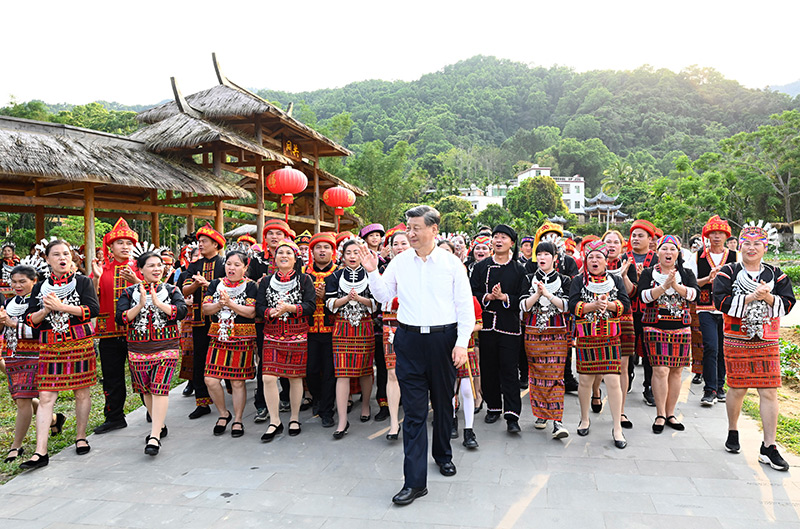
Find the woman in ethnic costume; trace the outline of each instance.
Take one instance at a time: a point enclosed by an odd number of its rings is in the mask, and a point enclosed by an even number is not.
[[[213,402],[220,415],[213,429],[214,435],[222,435],[233,418],[231,437],[241,437],[244,433],[242,418],[246,403],[245,380],[255,377],[254,353],[256,346],[255,315],[256,283],[245,277],[249,260],[243,252],[236,250],[228,253],[225,259],[225,277],[213,280],[209,285],[202,306],[204,315],[211,316],[213,321],[209,330],[210,343],[206,358],[205,381]],[[232,381],[233,414],[226,408],[225,393],[220,384],[221,379]]]
[[[352,237],[342,242],[339,253],[342,257],[342,267],[326,279],[326,306],[336,317],[335,326],[332,338],[335,374],[337,379],[336,394],[338,425],[333,437],[338,440],[346,434],[349,427],[347,419],[347,403],[350,391],[350,378],[358,378],[362,392],[361,422],[367,422],[370,418],[369,397],[371,393],[372,383],[374,344],[374,328],[371,315],[378,308],[369,288],[369,280],[365,270],[361,265],[358,239]]]
[[[40,353],[37,379],[40,400],[36,423],[37,436],[36,451],[30,459],[20,466],[25,469],[39,468],[48,464],[49,460],[47,448],[53,410],[59,392],[72,390],[75,396],[76,416],[76,452],[82,456],[91,450],[85,437],[91,405],[90,389],[96,382],[96,356],[93,341],[93,326],[90,320],[99,314],[99,304],[92,281],[86,276],[76,275],[69,245],[61,240],[53,240],[45,249],[46,260],[51,269],[50,277],[44,282],[35,284],[30,296],[25,321],[31,327],[39,331]]]
[[[390,421],[389,431],[386,435],[386,440],[397,440],[400,432],[399,415],[400,389],[396,373],[396,356],[393,346],[394,334],[397,328],[397,319],[398,301],[396,297],[390,306],[383,306],[382,329],[385,365],[387,370],[387,398]],[[406,231],[397,231],[391,237],[391,247],[390,258],[392,259],[410,247]],[[379,267],[382,274],[387,265]]]
[[[183,297],[188,308],[186,317],[180,321],[180,348],[181,356],[179,373],[178,374],[181,379],[188,380],[182,394],[186,397],[190,397],[194,392],[193,375],[193,353],[194,349],[193,344],[193,330],[195,311],[191,309],[193,305],[193,296]],[[175,284],[180,286],[185,280],[180,277],[185,274],[189,264],[195,261],[199,258],[199,251],[195,243],[181,248],[180,255],[180,266],[175,277]]]
[[[298,246],[289,239],[283,239],[275,249],[276,272],[265,277],[259,284],[255,311],[264,318],[264,331],[262,373],[265,399],[271,421],[261,440],[267,443],[284,430],[279,414],[280,400],[277,378],[284,377],[289,379],[290,419],[288,432],[291,437],[301,434],[301,424],[298,419],[303,395],[303,379],[306,375],[307,355],[308,315],[313,313],[316,307],[316,295],[312,279],[302,272],[302,262]]]
[[[723,313],[724,350],[729,390],[726,404],[729,427],[728,436],[725,446],[729,452],[738,453],[740,449],[738,434],[738,420],[747,388],[756,388],[759,395],[761,420],[764,438],[760,449],[759,461],[781,471],[788,470],[789,466],[779,453],[775,444],[779,406],[776,389],[781,386],[781,375],[779,341],[780,318],[790,312],[796,302],[790,279],[778,268],[762,261],[768,245],[777,243],[777,230],[759,220],[759,224],[744,225],[739,239],[742,262],[725,264],[716,276],[713,286],[714,306]]]
[[[182,294],[176,286],[169,284],[160,284],[164,270],[162,259],[158,254],[148,252],[138,256],[136,264],[145,282],[127,287],[121,294],[117,303],[115,319],[118,325],[127,326],[128,358],[133,390],[141,394],[152,421],[151,432],[146,438],[145,454],[154,456],[159,453],[162,438],[167,435],[166,418],[170,387],[180,354],[179,322],[186,316],[188,310]]]
[[[633,372],[628,366],[635,354],[636,339],[634,325],[634,319],[632,311],[628,310],[620,316],[621,332],[621,375],[620,380],[622,397],[621,412],[621,424],[623,428],[629,429],[634,426],[625,413],[625,408],[627,393],[632,380],[631,376]],[[609,273],[617,275],[622,278],[629,298],[634,294],[636,287],[628,276],[628,271],[631,261],[624,252],[625,240],[622,234],[617,230],[608,230],[601,238],[609,248],[609,252],[607,260],[607,269]],[[598,413],[602,410],[602,395],[600,389],[600,381],[596,380],[593,390],[591,407],[593,412]]]
[[[568,438],[569,433],[562,423],[564,404],[564,368],[571,340],[571,336],[568,315],[571,278],[555,270],[554,263],[557,256],[557,248],[553,243],[545,241],[539,243],[535,250],[535,257],[538,266],[534,273],[526,275],[520,297],[520,308],[525,329],[524,342],[529,370],[529,395],[533,414],[536,418],[534,425],[538,429],[545,428],[549,419],[553,421],[553,439]]]
[[[667,235],[657,241],[658,262],[654,267],[643,269],[639,281],[637,291],[646,305],[642,320],[650,363],[653,368],[652,385],[657,414],[652,429],[657,434],[663,431],[665,425],[679,431],[684,430],[684,425],[678,421],[674,414],[681,387],[681,375],[684,367],[688,366],[692,344],[690,303],[696,299],[698,294],[697,282],[693,272],[683,267],[680,242],[675,236]]]
[[[15,244],[12,242],[5,242],[2,246],[2,251],[0,263],[0,294],[1,294],[9,298],[14,296],[13,290],[10,284],[11,282],[11,270],[21,262],[15,251]]]
[[[31,423],[32,417],[38,406],[38,391],[36,383],[39,355],[39,339],[38,332],[25,324],[24,315],[27,310],[30,294],[37,280],[37,269],[31,266],[19,265],[12,269],[10,277],[10,285],[15,296],[9,300],[4,308],[0,307],[0,327],[5,338],[6,345],[4,355],[10,394],[17,408],[14,439],[4,462],[8,464],[24,454],[23,442]],[[50,433],[56,434],[60,433],[66,417],[59,413],[53,416]],[[41,261],[37,256],[36,260]]]
[[[570,289],[569,308],[576,318],[576,334],[577,370],[579,374],[579,396],[581,411],[581,418],[577,431],[580,436],[588,435],[590,427],[589,408],[592,385],[596,377],[602,378],[606,385],[613,421],[612,435],[616,448],[625,448],[627,443],[622,433],[621,418],[621,404],[622,398],[620,384],[621,329],[619,316],[631,307],[622,278],[606,272],[608,247],[601,239],[585,244],[584,272],[573,278]]]

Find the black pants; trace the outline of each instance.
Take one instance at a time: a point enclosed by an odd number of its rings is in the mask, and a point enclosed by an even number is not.
[[[193,328],[193,346],[194,350],[193,357],[193,383],[195,391],[196,406],[210,406],[212,402],[206,385],[204,380],[204,376],[206,364],[206,358],[210,341],[208,333],[210,328],[210,322],[208,321],[202,326],[197,326]]]
[[[524,347],[524,343],[521,338],[519,341],[518,365],[520,386],[523,384],[529,384],[529,368],[527,358],[527,354]]]
[[[427,451],[428,439],[426,421],[428,413],[429,394],[434,416],[433,422],[432,456],[439,465],[453,460],[450,442],[453,412],[452,400],[455,386],[456,370],[452,361],[452,352],[458,335],[455,328],[439,333],[422,334],[400,328],[396,331],[393,343],[397,358],[396,372],[403,400],[404,417],[403,432],[405,487],[425,487],[427,479]]]
[[[128,354],[127,341],[123,336],[99,339],[99,354],[102,370],[102,385],[105,398],[104,415],[106,421],[117,421],[125,418],[124,409],[126,394],[125,367]]]
[[[262,365],[263,367],[263,346],[264,334],[263,332],[264,326],[263,322],[255,324],[257,339],[257,348],[258,358],[256,376],[256,388],[254,398],[254,405],[258,411],[258,409],[266,409],[266,405],[263,388]]]
[[[633,317],[635,337],[637,350],[641,347],[642,352],[643,350],[642,363],[644,374],[643,387],[645,390],[651,387],[652,383],[652,367],[649,360],[648,348],[645,339],[642,320],[643,313],[639,312],[634,312]],[[629,372],[633,370],[633,362],[629,360]]]
[[[376,369],[376,399],[379,405],[383,406],[387,406],[387,386],[388,374],[386,366],[384,349],[382,328],[380,326],[376,331],[375,340],[374,361]]]
[[[336,379],[334,373],[332,338],[331,333],[308,333],[308,340],[307,371],[306,378],[308,388],[318,408],[318,413],[321,418],[333,418],[335,397]]]
[[[521,409],[521,400],[519,386],[518,369],[519,351],[521,336],[508,335],[492,331],[480,331],[480,363],[482,392],[489,411],[494,412],[504,411],[506,420],[518,420]]]

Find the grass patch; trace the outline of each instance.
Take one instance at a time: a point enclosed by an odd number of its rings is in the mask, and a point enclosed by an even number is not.
[[[776,440],[785,448],[796,455],[800,455],[800,419],[779,413]],[[750,390],[744,400],[742,410],[746,414],[759,422],[759,428],[761,428],[758,396],[755,391]]]

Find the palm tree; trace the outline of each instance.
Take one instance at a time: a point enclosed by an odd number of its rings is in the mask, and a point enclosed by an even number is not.
[[[610,196],[618,194],[621,188],[628,184],[632,183],[638,175],[634,173],[632,166],[626,161],[618,158],[613,164],[611,168],[605,170],[602,174],[606,177],[601,181],[601,191]]]

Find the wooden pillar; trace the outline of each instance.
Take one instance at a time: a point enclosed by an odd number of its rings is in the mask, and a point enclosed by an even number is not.
[[[215,230],[224,235],[224,214],[222,206],[222,199],[216,199],[215,202],[216,215],[215,218]]]
[[[314,207],[315,229],[315,233],[319,233],[321,230],[320,220],[321,222],[320,209],[320,203],[321,199],[319,185],[319,173],[318,169],[319,165],[319,149],[317,144],[315,142],[314,149],[314,154],[315,158],[314,165]]]
[[[45,236],[45,219],[44,206],[35,206],[35,227],[36,239],[37,245]]]
[[[151,226],[151,243],[157,247],[160,246],[159,223],[159,214],[155,212],[151,212],[151,220],[150,218]],[[150,195],[152,205],[157,205],[158,199],[158,192],[155,190],[151,190]]]
[[[264,193],[265,179],[265,168],[261,162],[259,161],[257,170],[258,178],[256,185],[256,205],[257,209],[256,222],[256,239],[258,243],[263,245],[263,233],[265,221]]]
[[[195,230],[195,219],[194,215],[188,215],[186,219],[187,221],[186,228],[187,232],[187,236],[189,234],[193,234]]]
[[[84,189],[84,240],[85,248],[84,253],[87,265],[95,258],[96,249],[95,248],[95,221],[94,188],[93,184],[85,184]]]

